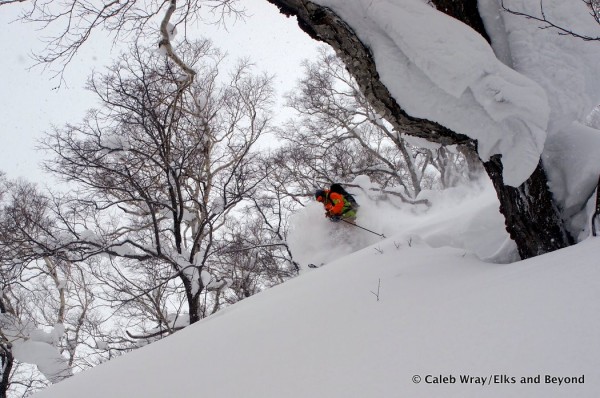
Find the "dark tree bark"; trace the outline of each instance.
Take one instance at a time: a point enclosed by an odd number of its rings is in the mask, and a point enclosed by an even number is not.
[[[205,286],[203,286],[202,279],[199,277],[196,283],[200,284],[200,287],[196,289],[195,294],[192,281],[189,278],[181,276],[181,280],[184,286],[187,300],[189,315],[189,323],[193,324],[199,321],[204,317],[201,313],[201,295],[204,291]],[[202,272],[200,268],[199,273]]]
[[[9,344],[2,344],[0,347],[0,364],[1,368],[0,391],[0,398],[6,398],[8,389],[10,386],[10,373],[11,373],[14,361],[14,358]]]
[[[438,10],[466,24],[479,33],[490,43],[492,43],[486,31],[482,20],[478,10],[477,0],[430,0]]]
[[[597,231],[596,222],[600,217],[600,176],[599,178],[596,190],[596,201],[595,210],[592,217],[592,233],[594,237],[597,236]]]
[[[313,38],[331,45],[354,77],[365,95],[377,111],[389,121],[398,131],[444,145],[458,144],[464,147],[466,151],[476,151],[476,141],[429,120],[411,117],[399,106],[380,79],[371,52],[359,39],[351,27],[329,8],[318,5],[307,0],[267,0],[279,8],[283,14],[296,16],[300,27]],[[492,181],[497,192],[500,203],[500,210],[506,219],[506,228],[512,238],[517,244],[520,256],[524,259],[565,247],[571,244],[573,240],[566,231],[548,188],[546,175],[541,162],[531,177],[517,189],[503,184],[501,158],[497,156],[484,164],[485,169]],[[478,12],[476,0],[434,0],[433,3],[441,10],[469,25],[489,40]]]
[[[548,187],[546,175],[541,160],[533,173],[523,184],[516,188],[504,185],[502,175],[502,164],[499,156],[494,156],[488,162],[484,162],[484,167],[496,190],[500,204],[500,212],[504,215],[506,228],[512,239],[516,242],[520,256],[525,259],[566,247],[574,242],[571,236],[567,233]]]
[[[14,359],[12,352],[10,343],[7,341],[1,341],[0,344],[0,398],[4,398],[8,397],[7,392],[10,386],[10,374],[12,370]],[[0,313],[5,314],[7,311],[5,304],[2,298],[0,296]]]

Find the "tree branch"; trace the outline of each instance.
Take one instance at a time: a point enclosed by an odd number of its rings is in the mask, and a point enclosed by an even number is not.
[[[543,29],[552,28],[557,30],[560,35],[568,35],[587,41],[600,41],[600,36],[591,36],[576,32],[563,26],[559,25],[548,18],[544,8],[544,0],[540,0],[540,16],[533,15],[522,12],[506,7],[503,0],[501,0],[501,5],[502,9],[511,14],[524,17],[536,21],[540,22],[544,25],[539,28]],[[593,3],[591,0],[583,1],[589,6],[592,11],[591,14],[598,23],[600,23],[600,5]]]

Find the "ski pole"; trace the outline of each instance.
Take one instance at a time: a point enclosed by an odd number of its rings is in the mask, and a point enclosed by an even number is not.
[[[368,229],[363,227],[356,224],[343,219],[342,220],[342,221],[347,223],[351,225],[359,228],[374,234],[383,238],[386,238],[384,234],[380,234]]]

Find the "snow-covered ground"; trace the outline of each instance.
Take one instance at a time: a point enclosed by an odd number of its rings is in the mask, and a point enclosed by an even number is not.
[[[590,238],[573,247],[525,261],[503,264],[481,261],[503,246],[505,237],[492,189],[484,182],[474,187],[429,194],[433,204],[429,211],[406,205],[397,210],[382,202],[376,205],[363,197],[359,223],[386,234],[387,240],[323,220],[321,208],[311,205],[296,217],[291,242],[303,264],[312,260],[326,262],[320,269],[306,270],[299,277],[232,306],[168,338],[80,374],[39,393],[36,397],[124,397],[182,397],[193,396],[263,398],[468,397],[600,397],[600,266],[600,239]],[[337,259],[323,257],[326,253],[338,255]]]

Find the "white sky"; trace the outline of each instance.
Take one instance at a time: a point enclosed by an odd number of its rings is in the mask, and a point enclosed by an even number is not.
[[[38,169],[44,153],[35,150],[37,142],[52,125],[60,127],[68,122],[77,123],[83,118],[85,111],[94,105],[94,98],[82,88],[93,67],[98,69],[111,64],[111,41],[100,37],[94,37],[68,69],[66,75],[67,86],[55,89],[59,82],[52,79],[52,71],[43,71],[41,67],[30,68],[34,63],[30,56],[33,50],[42,48],[41,37],[43,32],[36,31],[36,26],[13,22],[21,9],[18,5],[0,7],[0,28],[3,33],[0,43],[0,51],[3,55],[0,70],[2,81],[0,93],[0,170],[6,172],[9,178],[23,177],[42,184],[48,178]],[[190,34],[191,38],[205,36],[212,38],[216,46],[228,52],[232,58],[250,56],[259,69],[277,74],[275,85],[279,95],[290,90],[299,76],[301,60],[314,56],[317,44],[298,28],[296,21],[279,14],[278,9],[264,0],[243,0],[249,15],[248,19],[228,26],[228,31],[211,26],[202,25],[198,31]],[[112,49],[113,55],[119,54],[120,49]]]

